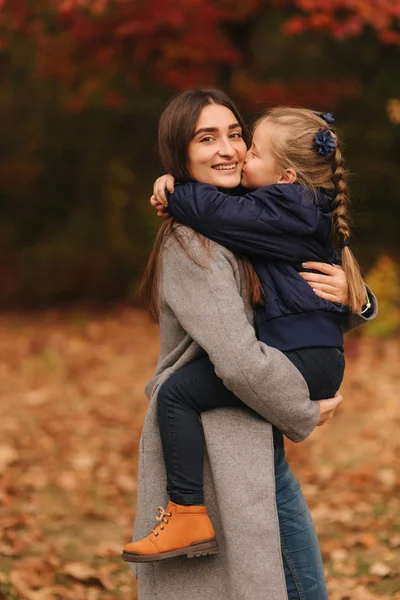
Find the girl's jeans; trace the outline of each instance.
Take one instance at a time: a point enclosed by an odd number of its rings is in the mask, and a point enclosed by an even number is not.
[[[221,380],[216,376],[213,363],[205,356],[175,372],[159,389],[157,399],[159,424],[167,475],[167,493],[173,502],[184,505],[204,505],[203,486],[203,472],[204,440],[200,412],[221,407],[238,407],[251,411],[246,405],[224,386]],[[282,433],[274,431],[276,494],[283,557],[289,600],[323,600],[327,597],[322,564],[316,533],[306,504],[298,483],[293,476],[285,457]],[[339,387],[343,377],[344,367],[343,350],[336,348],[311,348],[284,352],[303,375],[310,389],[310,397],[315,400],[332,397]]]

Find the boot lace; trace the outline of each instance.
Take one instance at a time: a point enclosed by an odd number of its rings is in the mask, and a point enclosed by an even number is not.
[[[156,536],[160,535],[159,534],[156,530],[158,526],[162,531],[164,528],[163,523],[168,523],[168,519],[165,517],[172,517],[172,513],[167,513],[162,506],[157,508],[158,514],[156,517],[157,521],[159,521],[159,525],[156,526],[152,531],[152,533]]]

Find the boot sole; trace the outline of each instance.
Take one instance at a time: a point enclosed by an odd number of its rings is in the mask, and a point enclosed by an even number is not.
[[[172,551],[149,555],[141,555],[124,551],[122,554],[122,559],[127,562],[132,562],[136,563],[143,562],[151,562],[164,560],[166,559],[185,555],[189,558],[194,558],[209,555],[216,554],[220,551],[215,537],[208,540],[199,542],[195,542],[188,547],[182,548]]]

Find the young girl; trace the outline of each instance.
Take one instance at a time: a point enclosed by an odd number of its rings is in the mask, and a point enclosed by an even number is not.
[[[331,115],[321,115],[305,109],[275,108],[257,123],[251,147],[247,154],[243,171],[242,185],[257,191],[241,196],[229,196],[210,185],[199,183],[178,184],[173,194],[169,194],[168,212],[178,220],[233,251],[250,257],[261,282],[264,296],[256,311],[257,339],[284,352],[302,374],[309,388],[311,398],[315,400],[333,396],[340,386],[344,371],[342,324],[349,311],[348,307],[318,297],[299,274],[305,261],[312,260],[340,264],[334,245],[332,233],[337,233],[342,251],[342,260],[350,290],[350,308],[358,313],[365,301],[365,288],[356,262],[349,248],[348,199],[345,170],[338,139],[333,130],[334,121]],[[196,362],[186,368],[187,380],[176,385],[173,375],[162,385],[158,393],[159,420],[171,502],[166,512],[160,508],[159,525],[161,531],[172,517],[177,523],[177,539],[174,549],[164,552],[157,544],[158,531],[154,530],[146,539],[128,545],[122,557],[131,562],[147,562],[185,554],[191,556],[218,552],[211,525],[208,539],[201,539],[193,548],[179,547],[179,516],[181,508],[192,507],[194,528],[205,508],[202,486],[202,458],[196,450],[197,440],[186,420],[189,411],[197,413],[220,406],[246,406],[221,384],[220,389],[211,391],[204,376],[203,398],[198,392],[203,373],[196,372]],[[205,132],[199,143],[207,145],[213,143],[213,132]],[[227,163],[211,167],[227,170],[236,168],[234,164]],[[196,377],[196,395],[191,386]]]

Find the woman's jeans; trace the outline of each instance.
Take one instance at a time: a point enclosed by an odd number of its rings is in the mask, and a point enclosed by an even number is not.
[[[323,565],[318,540],[312,519],[301,489],[290,468],[285,456],[282,434],[274,429],[276,499],[280,531],[282,559],[288,596],[288,600],[328,600]]]
[[[222,381],[216,376],[213,363],[205,356],[175,372],[159,389],[157,399],[159,424],[167,475],[167,492],[171,501],[185,505],[204,505],[203,481],[204,440],[200,414],[204,411],[222,407],[237,407],[252,411],[223,385]],[[327,597],[322,564],[316,533],[304,498],[286,460],[282,434],[274,429],[276,496],[281,536],[282,550],[289,600],[323,600]],[[284,352],[303,375],[309,387],[311,399],[331,398],[339,387],[343,377],[344,361],[342,348],[310,348]]]

